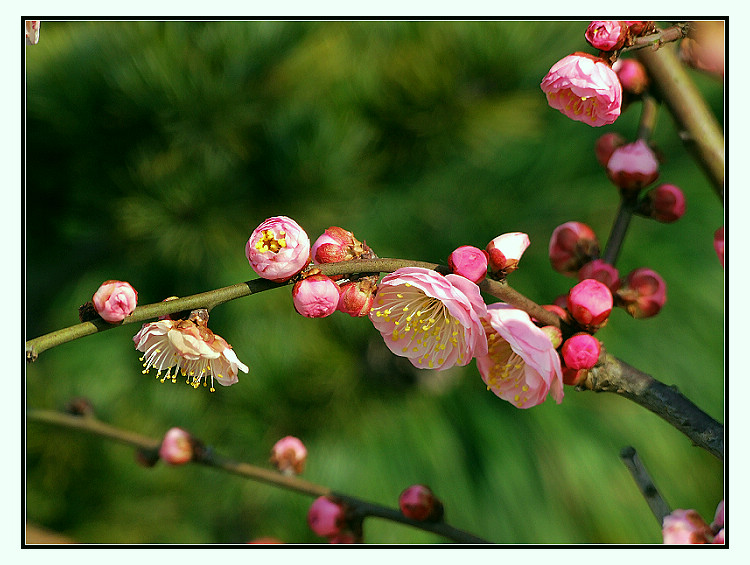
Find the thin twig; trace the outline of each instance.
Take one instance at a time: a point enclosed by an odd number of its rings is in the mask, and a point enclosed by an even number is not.
[[[490,544],[490,542],[444,523],[421,522],[407,518],[398,511],[381,505],[365,501],[355,497],[335,492],[327,487],[292,476],[287,476],[275,471],[225,457],[217,453],[209,447],[203,446],[200,456],[192,462],[264,483],[312,497],[327,496],[342,500],[355,509],[359,517],[376,517],[408,525],[426,531],[432,532],[459,543],[482,544]],[[92,416],[78,416],[49,410],[31,409],[26,412],[29,420],[82,431],[147,451],[153,451],[159,448],[162,441],[115,427],[100,421]]]
[[[620,458],[628,469],[652,512],[661,527],[663,523],[664,517],[671,513],[670,508],[659,492],[654,482],[639,457],[636,451],[631,445],[622,449],[620,453]]]

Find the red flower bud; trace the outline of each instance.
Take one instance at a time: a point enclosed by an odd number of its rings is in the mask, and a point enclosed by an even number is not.
[[[634,59],[619,59],[613,65],[613,69],[619,78],[624,92],[636,96],[642,94],[647,88],[649,84],[649,78],[644,66],[638,61]]]
[[[564,342],[561,352],[566,367],[573,370],[588,369],[592,368],[598,360],[601,350],[601,346],[598,340],[590,334],[582,332],[573,335]]]
[[[659,313],[666,301],[666,284],[663,278],[653,270],[645,268],[639,268],[629,273],[616,294],[619,306],[624,307],[627,312],[635,318],[644,318],[651,317]]]
[[[625,143],[625,138],[617,132],[608,132],[599,137],[595,145],[595,154],[598,161],[605,168],[611,156],[615,149],[624,145]]]
[[[620,285],[620,278],[619,271],[612,265],[601,259],[595,259],[582,267],[578,272],[578,277],[579,281],[587,279],[593,279],[603,283],[614,293]]]
[[[477,284],[486,277],[487,272],[488,262],[488,256],[486,252],[472,246],[466,245],[458,248],[452,252],[448,259],[448,263],[453,273],[464,277]]]
[[[337,309],[342,312],[346,313],[353,317],[362,317],[368,315],[373,303],[375,293],[378,285],[367,277],[359,280],[346,283],[340,286],[340,294]]]
[[[421,521],[439,521],[443,515],[443,505],[434,495],[432,491],[426,486],[417,484],[409,487],[402,492],[399,497],[399,506],[403,515],[411,519]]]
[[[307,516],[308,524],[312,531],[318,535],[324,537],[331,537],[337,535],[342,529],[344,525],[345,515],[345,509],[341,505],[336,503],[324,496],[321,496],[314,501],[310,507]]]
[[[549,245],[549,257],[553,268],[557,271],[568,276],[574,276],[581,267],[599,255],[599,243],[593,230],[585,224],[578,222],[572,221],[559,225],[552,233]]]
[[[661,184],[648,192],[645,196],[644,201],[648,207],[649,215],[653,218],[660,222],[667,223],[673,223],[684,215],[686,206],[685,197],[683,191],[677,186],[670,184]]]
[[[363,251],[363,245],[354,237],[353,233],[339,227],[333,226],[326,229],[324,233],[316,240],[311,249],[311,255],[314,262],[320,264],[337,262],[359,258]]]
[[[613,306],[613,299],[612,294],[606,285],[594,279],[585,279],[573,287],[569,292],[567,309],[572,317],[585,328],[594,331],[605,324]]]

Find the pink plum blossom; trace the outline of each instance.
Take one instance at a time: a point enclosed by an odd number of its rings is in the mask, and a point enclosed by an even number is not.
[[[324,537],[333,537],[340,533],[344,525],[345,515],[345,511],[343,507],[325,496],[321,496],[314,501],[309,508],[307,518],[308,524],[312,531],[318,535]]]
[[[292,292],[294,306],[297,312],[306,317],[311,318],[317,318],[329,316],[335,312],[339,303],[339,288],[335,282],[330,278],[321,274],[317,274],[305,278],[294,285]]]
[[[240,362],[232,348],[226,341],[206,327],[207,316],[195,315],[195,310],[190,320],[161,320],[144,324],[141,329],[133,338],[137,350],[145,353],[142,358],[145,375],[153,367],[157,369],[157,378],[164,382],[168,379],[175,383],[179,372],[187,378],[187,383],[196,388],[202,383],[207,387],[207,378],[211,379],[211,392],[215,390],[213,384],[215,380],[224,386],[229,386],[238,382],[238,370],[248,373],[248,367]]]
[[[521,257],[530,244],[530,240],[527,234],[520,232],[511,232],[499,236],[493,239],[486,247],[489,258],[489,265],[490,269],[493,273],[506,275],[515,270],[516,270]]]
[[[602,51],[611,51],[619,49],[624,45],[628,32],[628,26],[622,21],[592,21],[589,25],[585,33],[585,38],[587,42],[595,48]]]
[[[167,431],[160,446],[159,453],[160,458],[168,464],[173,465],[179,465],[184,464],[192,460],[194,453],[194,440],[191,434],[185,430],[177,427],[173,427]]]
[[[487,274],[488,260],[487,254],[483,251],[473,246],[465,245],[458,248],[452,252],[448,259],[448,263],[453,273],[462,276],[475,283],[481,282]]]
[[[709,526],[698,513],[694,510],[677,509],[664,518],[662,531],[663,535],[664,544],[706,544],[713,538],[713,534]]]
[[[302,473],[304,469],[307,457],[307,449],[301,440],[293,436],[286,436],[276,442],[272,448],[270,462],[282,473],[288,475],[297,475]]]
[[[613,307],[613,296],[607,285],[594,279],[584,279],[572,288],[568,294],[567,308],[571,316],[580,324],[591,331],[597,329],[605,324]]]
[[[655,181],[659,175],[659,163],[654,153],[643,138],[632,143],[621,146],[614,150],[607,164],[607,174],[611,181],[623,191],[637,191]]]
[[[291,278],[302,270],[310,262],[310,241],[304,230],[293,220],[285,216],[278,216],[267,219],[254,230],[246,245],[246,256],[251,266],[256,273],[263,278],[278,282],[283,282]]]
[[[396,355],[408,358],[415,367],[440,370],[468,364],[475,355],[485,355],[488,350],[481,319],[486,315],[486,307],[476,284],[461,276],[453,274],[443,276],[433,270],[417,267],[400,268],[383,278],[378,288],[369,316],[375,327],[382,335],[387,346]]]
[[[497,303],[487,306],[487,316],[484,321],[488,350],[487,354],[477,356],[477,367],[488,389],[519,408],[528,408],[541,404],[549,392],[559,405],[564,397],[560,359],[547,334],[533,323],[527,313],[504,303]]]
[[[136,306],[137,302],[137,292],[129,283],[121,281],[110,280],[103,283],[92,297],[92,301],[97,312],[101,318],[110,323],[118,323],[132,313]]]
[[[601,346],[598,340],[590,334],[584,332],[580,332],[566,339],[563,345],[561,351],[565,367],[576,370],[593,368],[598,360],[601,350]]]
[[[722,267],[724,267],[724,226],[722,226],[715,231],[714,236],[714,248],[718,257]]]
[[[585,53],[575,53],[565,57],[553,65],[541,83],[541,88],[546,95],[548,104],[573,120],[580,121],[596,127],[613,123],[620,116],[622,101],[622,88],[616,74],[604,60]]]

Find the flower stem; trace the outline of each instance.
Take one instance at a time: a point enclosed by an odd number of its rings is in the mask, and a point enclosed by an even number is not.
[[[628,195],[622,194],[618,211],[603,253],[602,259],[614,267],[618,257],[628,228],[633,215],[638,205],[637,195]]]
[[[298,478],[243,462],[236,461],[218,454],[212,448],[203,448],[195,463],[207,466],[252,480],[313,497],[328,496],[340,499],[352,507],[360,517],[377,517],[411,526],[426,531],[435,533],[459,543],[486,544],[490,542],[444,523],[433,523],[416,521],[405,517],[399,511],[351,496],[335,492],[327,487]],[[29,420],[85,432],[144,450],[151,451],[159,448],[161,441],[126,430],[120,429],[100,421],[92,416],[77,416],[49,410],[31,409],[26,413]]]

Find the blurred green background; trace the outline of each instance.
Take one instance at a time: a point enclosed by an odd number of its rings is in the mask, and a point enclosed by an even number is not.
[[[340,225],[366,241],[381,256],[443,262],[458,245],[483,246],[500,233],[524,230],[533,241],[510,284],[539,303],[549,303],[574,283],[550,269],[546,251],[551,230],[569,219],[588,223],[605,243],[619,198],[592,154],[596,138],[609,130],[634,138],[639,107],[630,107],[613,126],[592,129],[549,108],[538,84],[554,62],[573,51],[585,50],[585,22],[42,22],[40,44],[26,47],[27,114],[26,273],[27,339],[77,323],[77,310],[105,279],[127,280],[137,288],[141,305],[256,278],[243,254],[251,230],[268,216],[284,214],[300,222],[313,241],[327,226]],[[394,508],[401,490],[414,483],[429,484],[444,502],[449,523],[498,543],[661,543],[660,528],[618,456],[620,448],[633,444],[672,508],[695,508],[709,521],[723,493],[723,465],[659,418],[619,396],[566,389],[566,400],[521,411],[487,392],[473,364],[443,372],[421,371],[389,353],[368,320],[337,314],[322,320],[305,319],[295,313],[288,288],[231,302],[212,311],[210,327],[229,341],[250,371],[235,386],[211,392],[144,376],[131,339],[139,327],[130,325],[50,349],[26,370],[27,407],[62,409],[70,398],[85,395],[105,422],[158,438],[171,426],[183,426],[227,456],[265,466],[273,443],[286,434],[299,436],[310,449],[305,479]],[[242,543],[265,535],[296,543],[323,543],[306,526],[307,497],[197,466],[144,468],[135,464],[133,450],[91,436],[28,422],[26,512],[29,521],[89,543]],[[686,153],[666,110],[661,110],[654,138],[665,155],[660,181],[680,185],[688,200],[686,216],[671,226],[635,217],[618,264],[622,274],[643,265],[658,270],[668,282],[668,302],[659,317],[638,321],[617,310],[599,336],[610,352],[680,390],[718,421],[724,422],[724,276],[712,246],[712,234],[723,222],[723,209],[703,174]],[[444,543],[441,537],[372,518],[365,523],[366,543]],[[691,72],[719,119],[724,115],[722,83]]]

